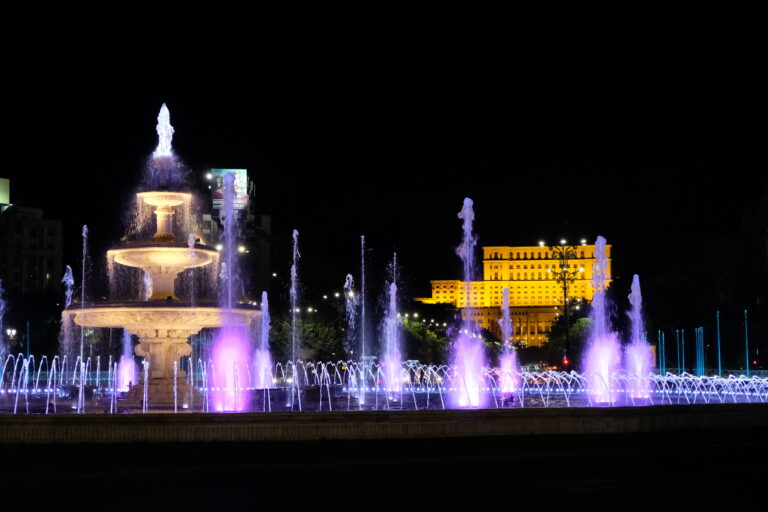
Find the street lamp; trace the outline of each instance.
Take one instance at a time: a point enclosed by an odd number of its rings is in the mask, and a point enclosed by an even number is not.
[[[560,245],[548,246],[552,254],[552,258],[557,260],[559,265],[554,269],[548,269],[548,272],[552,274],[557,283],[562,285],[563,293],[563,310],[565,317],[565,342],[563,360],[565,362],[569,361],[570,339],[569,327],[570,329],[568,288],[576,279],[583,276],[583,267],[571,270],[569,260],[577,258],[577,246],[568,245],[566,239],[560,239]],[[584,244],[583,238],[581,243]]]

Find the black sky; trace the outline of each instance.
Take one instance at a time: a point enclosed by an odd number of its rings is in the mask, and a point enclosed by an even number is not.
[[[174,148],[199,177],[210,167],[247,167],[255,177],[260,208],[274,217],[275,271],[287,271],[291,228],[300,229],[306,285],[317,293],[342,284],[345,273],[357,271],[359,234],[365,234],[380,268],[395,249],[415,294],[426,293],[429,278],[458,278],[460,265],[452,250],[461,237],[457,213],[465,196],[475,199],[479,244],[532,244],[542,238],[606,236],[614,245],[617,274],[660,272],[670,243],[695,244],[700,234],[738,231],[742,204],[764,181],[764,20],[758,13],[725,6],[690,9],[548,9],[535,12],[481,9],[446,10],[320,9],[287,12],[181,11],[50,12],[8,16],[1,23],[5,59],[0,91],[4,177],[11,177],[14,201],[45,208],[47,215],[66,220],[67,258],[76,259],[79,225],[90,225],[96,251],[105,249],[121,234],[120,215],[155,143],[154,121],[162,101],[168,103],[175,128]]]

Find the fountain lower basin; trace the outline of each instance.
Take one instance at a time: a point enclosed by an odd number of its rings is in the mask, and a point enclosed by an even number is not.
[[[136,355],[146,358],[149,362],[149,376],[152,381],[150,386],[156,390],[154,394],[166,394],[161,390],[173,389],[174,362],[178,364],[181,358],[191,354],[192,348],[189,342],[189,337],[198,333],[204,328],[217,328],[222,326],[247,328],[260,314],[260,308],[245,304],[239,304],[230,310],[217,307],[213,303],[193,304],[170,301],[148,301],[146,302],[114,303],[102,303],[82,308],[71,308],[65,311],[65,316],[70,316],[77,325],[84,327],[111,328],[123,328],[139,338],[140,342],[135,348]],[[184,372],[177,370],[176,377],[184,377]],[[159,397],[150,397],[157,402]]]

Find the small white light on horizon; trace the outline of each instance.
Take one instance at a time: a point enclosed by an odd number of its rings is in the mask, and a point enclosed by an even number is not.
[[[561,239],[560,242],[561,245],[564,245],[568,242],[564,239]]]
[[[239,246],[238,249],[239,252],[241,253],[245,252],[246,248],[243,246]]]
[[[277,277],[277,273],[272,273],[272,277]]]
[[[539,241],[539,245],[540,247],[544,247],[545,246],[545,242],[543,241]]]
[[[217,250],[220,251],[223,249],[223,245],[221,244],[217,244],[216,247]]]
[[[213,176],[210,172],[206,174],[206,178],[207,180],[211,180],[213,177]]]

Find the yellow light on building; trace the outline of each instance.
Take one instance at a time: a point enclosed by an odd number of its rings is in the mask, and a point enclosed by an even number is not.
[[[415,299],[426,304],[451,304],[460,309],[463,320],[472,320],[476,325],[500,335],[498,323],[504,288],[508,288],[514,333],[513,341],[528,346],[539,346],[545,343],[557,314],[558,304],[563,304],[563,287],[561,273],[566,272],[573,277],[568,284],[568,303],[579,303],[591,300],[594,292],[591,282],[595,245],[583,245],[565,248],[572,257],[563,262],[558,253],[562,249],[557,245],[555,252],[540,242],[538,246],[501,246],[483,247],[483,279],[466,284],[458,280],[431,280],[432,292],[431,297]],[[611,246],[606,247],[608,262],[606,286],[611,282]],[[565,245],[565,239],[560,241]]]

